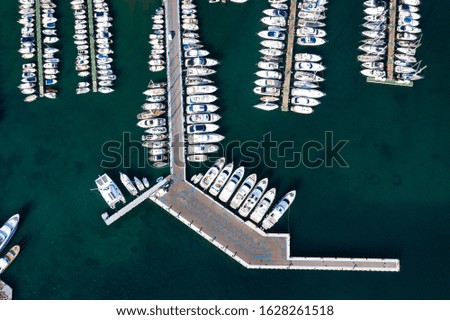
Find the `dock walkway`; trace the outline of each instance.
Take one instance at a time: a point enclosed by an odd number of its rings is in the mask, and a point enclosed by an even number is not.
[[[92,91],[96,93],[98,89],[97,86],[97,73],[96,62],[95,39],[95,30],[93,12],[93,7],[92,0],[87,0],[88,12],[89,35],[90,46],[91,66]]]
[[[289,111],[290,92],[292,71],[293,57],[293,52],[295,36],[295,24],[297,8],[297,0],[291,0],[290,7],[290,14],[288,20],[287,48],[286,53],[285,65],[284,76],[284,80],[282,94],[282,100],[281,111]]]
[[[112,215],[110,215],[106,212],[102,213],[102,218],[107,225],[109,225],[116,221],[123,216],[143,202],[149,198],[153,194],[166,184],[170,176],[169,176],[147,190],[119,210]]]
[[[42,18],[41,13],[40,0],[35,0],[36,14],[36,26],[37,58],[38,81],[39,91],[39,97],[43,97],[45,92],[44,89],[45,82],[44,78],[43,65],[43,57],[42,34]]]

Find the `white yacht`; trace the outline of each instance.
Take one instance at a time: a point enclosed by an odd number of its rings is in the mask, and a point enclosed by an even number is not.
[[[296,62],[294,66],[296,71],[304,71],[317,72],[325,70],[325,68],[322,64],[318,63],[310,62]]]
[[[263,40],[262,42],[261,40],[261,45],[267,48],[270,48],[277,49],[281,50],[285,48],[285,44],[281,41],[273,40]]]
[[[274,79],[278,79],[279,81],[282,77],[282,73],[277,71],[273,71],[261,70],[257,72],[256,71],[256,75],[261,78]]]
[[[206,189],[211,185],[217,176],[224,166],[225,162],[225,158],[223,157],[217,160],[213,165],[205,174],[202,179],[201,179],[199,184],[201,188]]]
[[[316,106],[320,104],[320,101],[317,100],[313,98],[303,97],[292,97],[291,99],[291,103],[295,105],[309,106],[310,107]]]
[[[188,95],[203,94],[208,94],[217,91],[217,87],[213,85],[201,85],[197,86],[191,86],[187,87],[186,92]]]
[[[186,129],[186,132],[189,134],[210,133],[217,131],[220,127],[221,126],[214,124],[194,124],[192,125],[188,125]]]
[[[274,103],[273,103],[265,102],[267,103],[263,103],[255,105],[254,106],[255,108],[260,109],[266,111],[271,111],[276,109],[280,106]]]
[[[186,107],[186,110],[187,114],[204,113],[211,113],[216,111],[220,108],[219,107],[213,104],[191,104]]]
[[[120,179],[122,183],[126,188],[132,196],[136,196],[138,192],[138,191],[133,184],[131,180],[126,174],[120,173]]]
[[[217,196],[224,186],[225,184],[228,180],[232,172],[234,165],[233,163],[229,163],[223,168],[218,176],[212,185],[209,190],[209,193],[214,196]]]
[[[272,188],[264,194],[264,195],[258,203],[255,208],[252,212],[250,216],[250,219],[256,224],[260,223],[264,216],[266,214],[274,200],[276,193],[276,188]]]
[[[307,53],[299,53],[294,56],[295,61],[314,62],[320,62],[322,59],[320,55]]]
[[[258,33],[259,36],[265,39],[272,40],[285,40],[285,33],[276,31],[262,31]]]
[[[205,154],[212,153],[218,151],[219,147],[217,145],[211,144],[200,144],[196,145],[189,145],[188,148],[188,154]]]
[[[100,193],[104,199],[111,209],[115,209],[116,203],[120,202],[126,203],[125,199],[122,193],[115,183],[111,179],[107,174],[103,174],[103,175],[96,179],[95,182]]]
[[[162,118],[155,118],[153,119],[148,119],[139,121],[137,125],[142,128],[148,128],[160,126],[165,126],[166,124],[166,119]]]
[[[265,219],[263,220],[262,225],[262,229],[266,230],[270,229],[273,225],[277,223],[278,221],[291,205],[293,202],[296,196],[296,191],[291,191],[285,195],[276,205],[275,207]]]
[[[210,113],[204,113],[200,114],[196,114],[188,115],[186,116],[186,120],[187,124],[202,123],[212,123],[217,121],[221,118],[218,114]]]
[[[188,136],[188,142],[191,144],[199,144],[210,143],[214,143],[222,141],[225,137],[219,134],[213,133],[207,133],[203,134],[193,134]]]
[[[225,185],[219,196],[219,198],[221,201],[226,203],[230,198],[233,193],[236,189],[241,181],[243,177],[245,172],[245,167],[241,166],[234,171],[230,179]]]
[[[136,177],[134,177],[134,182],[137,187],[140,190],[138,191],[142,191],[146,188],[145,187],[141,180],[140,180]]]
[[[293,105],[295,106],[291,106],[291,111],[296,113],[303,114],[311,114],[315,111],[310,107],[307,107],[299,105]]]
[[[217,97],[213,95],[209,94],[205,94],[207,95],[197,95],[187,96],[186,99],[186,103],[189,104],[198,104],[211,103],[217,100]]]

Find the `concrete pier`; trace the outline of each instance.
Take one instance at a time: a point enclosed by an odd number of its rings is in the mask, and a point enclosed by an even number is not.
[[[95,31],[93,11],[93,7],[92,0],[87,0],[88,17],[89,31],[90,53],[91,59],[90,57],[91,68],[92,90],[93,92],[97,92],[98,88],[97,78],[96,57],[95,35]]]
[[[282,92],[282,98],[281,111],[289,111],[290,92],[292,71],[293,59],[293,52],[295,36],[295,24],[297,8],[297,0],[291,0],[290,7],[290,13],[288,21],[287,46],[285,64],[284,76],[284,80]]]
[[[43,57],[42,34],[42,20],[41,13],[40,0],[35,0],[36,16],[36,41],[37,46],[36,50],[37,58],[38,83],[39,91],[39,96],[43,98],[45,91],[45,82],[43,68]]]
[[[146,200],[163,186],[165,185],[170,177],[164,179],[138,196],[132,201],[130,202],[121,209],[114,213],[115,214],[109,215],[106,211],[101,215],[106,225],[109,225],[116,221]]]

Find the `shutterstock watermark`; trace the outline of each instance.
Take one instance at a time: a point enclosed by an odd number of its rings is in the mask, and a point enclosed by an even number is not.
[[[227,154],[227,162],[233,162],[237,165],[242,165],[249,169],[258,167],[262,165],[268,168],[276,168],[282,166],[286,168],[297,168],[302,166],[311,169],[324,168],[350,168],[343,155],[343,149],[350,140],[335,140],[333,131],[324,131],[323,139],[306,141],[301,144],[293,141],[278,141],[273,139],[271,132],[266,133],[260,141],[252,140],[236,140],[225,143],[214,143],[220,147],[219,151],[209,155],[208,159],[213,161]],[[101,150],[103,156],[101,167],[106,169],[125,168],[131,168],[131,164],[137,162],[137,168],[144,168],[152,167],[148,148],[142,146],[142,142],[138,140],[132,140],[130,132],[124,132],[121,141],[110,140],[103,144]],[[186,166],[186,158],[189,154],[187,138],[181,139],[181,135],[174,135],[173,141],[168,145],[166,157],[172,157],[171,162],[176,166]],[[204,163],[189,162],[190,167],[203,167]]]

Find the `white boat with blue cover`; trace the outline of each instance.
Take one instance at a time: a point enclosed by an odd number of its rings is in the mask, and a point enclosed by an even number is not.
[[[2,252],[9,242],[13,236],[16,231],[18,224],[20,220],[20,216],[19,214],[15,214],[7,220],[5,224],[0,228],[0,253]]]

